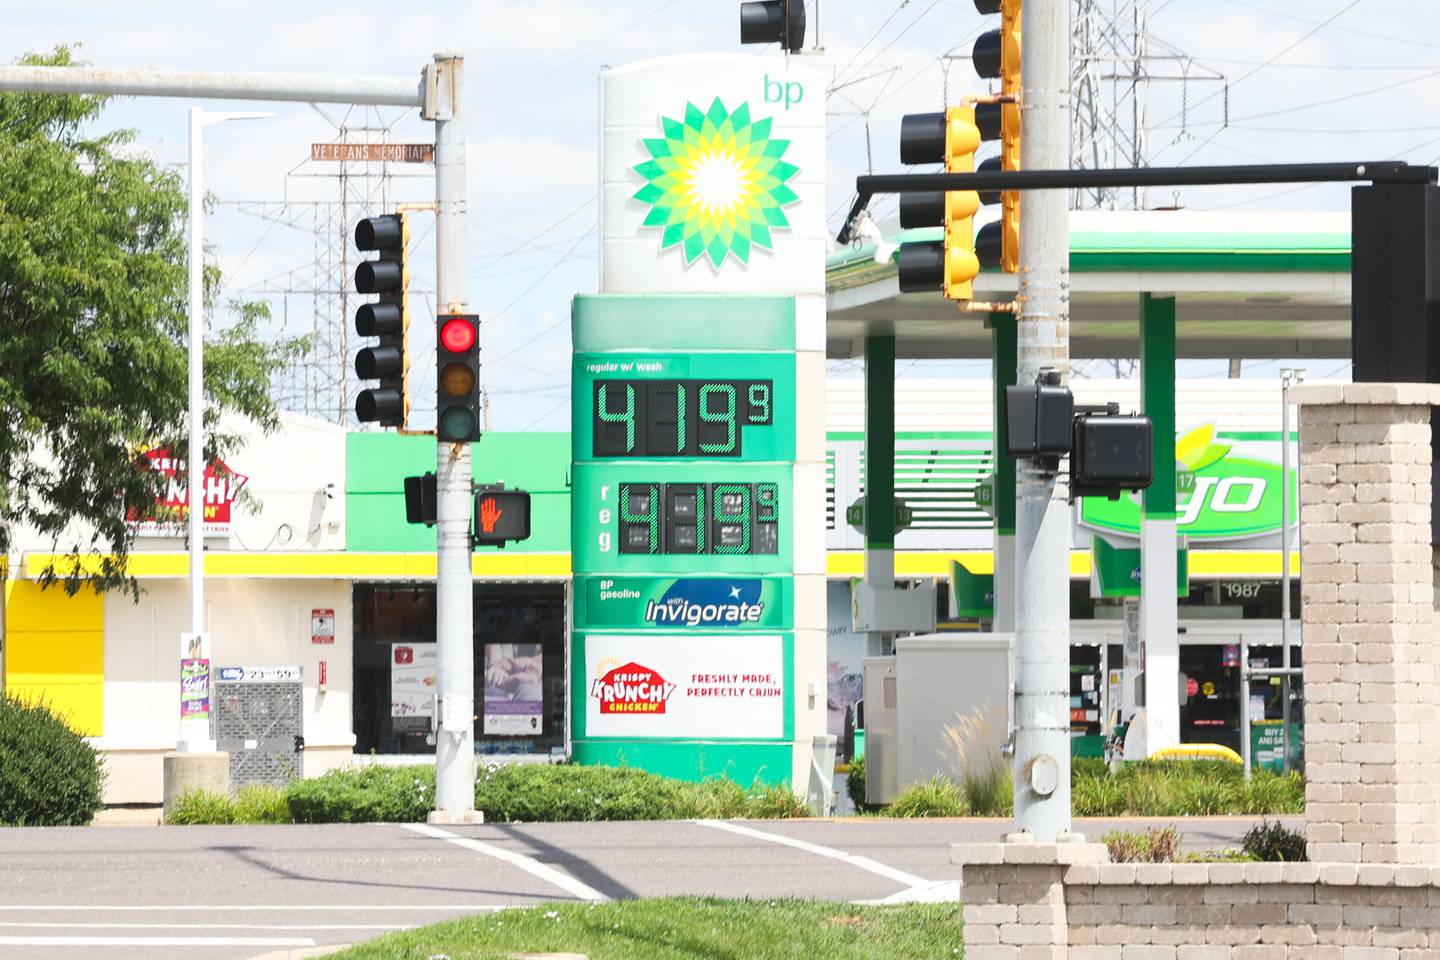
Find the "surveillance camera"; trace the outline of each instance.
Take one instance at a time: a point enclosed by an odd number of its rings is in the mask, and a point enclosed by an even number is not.
[[[873,243],[875,247],[873,257],[875,262],[882,265],[887,264],[899,248],[899,244],[886,242],[882,233],[867,211],[862,211],[854,224],[854,234],[863,241]]]

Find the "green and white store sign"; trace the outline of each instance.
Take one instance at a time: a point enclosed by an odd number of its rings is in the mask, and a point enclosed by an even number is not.
[[[1282,520],[1282,485],[1277,434],[1216,434],[1213,424],[1206,424],[1178,437],[1175,449],[1177,468],[1177,533],[1198,546],[1279,534]],[[1099,533],[1124,538],[1140,537],[1142,493],[1133,493],[1116,500],[1088,497],[1082,499],[1079,516],[1080,526]],[[1290,477],[1292,510],[1298,502],[1297,473],[1292,466]]]

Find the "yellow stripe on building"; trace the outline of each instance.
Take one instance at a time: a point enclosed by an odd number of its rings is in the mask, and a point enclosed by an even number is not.
[[[427,580],[436,578],[435,554],[419,553],[226,552],[206,554],[206,577],[365,580]],[[484,579],[563,579],[572,575],[571,559],[569,553],[520,553],[486,552],[472,556],[472,575]],[[1191,577],[1277,578],[1281,573],[1280,551],[1191,551],[1188,557]],[[898,577],[948,577],[952,558],[972,574],[994,574],[993,555],[990,551],[898,551],[894,560]],[[138,579],[183,578],[189,573],[187,553],[132,553],[126,571]],[[863,550],[827,552],[827,575],[836,578],[863,576]],[[60,555],[32,553],[26,555],[21,575],[28,580],[38,579],[49,565],[66,559]],[[1088,578],[1092,569],[1090,551],[1071,550],[1068,574],[1073,578]],[[88,573],[98,570],[98,556],[83,557],[81,568]],[[1292,552],[1292,573],[1300,573],[1299,551]]]

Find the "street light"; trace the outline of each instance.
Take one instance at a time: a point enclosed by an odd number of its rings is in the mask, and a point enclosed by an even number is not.
[[[204,626],[203,518],[204,514],[203,349],[203,179],[202,164],[203,130],[208,125],[234,120],[260,119],[275,116],[267,112],[235,112],[205,113],[198,106],[189,109],[188,217],[189,221],[188,269],[189,273],[188,318],[188,407],[189,411],[187,496],[189,553],[189,588],[190,606],[189,633],[181,636],[181,660],[199,661],[199,672],[190,674],[193,683],[202,681],[211,702],[210,640]],[[182,707],[177,753],[214,753],[216,744],[210,736],[209,708],[203,715],[186,716]],[[186,673],[182,662],[182,679]]]

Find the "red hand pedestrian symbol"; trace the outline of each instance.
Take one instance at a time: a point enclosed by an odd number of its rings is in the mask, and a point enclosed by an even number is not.
[[[503,510],[499,509],[494,498],[484,498],[481,503],[480,513],[481,529],[483,533],[490,534],[494,532],[495,526],[499,519],[503,514]]]

